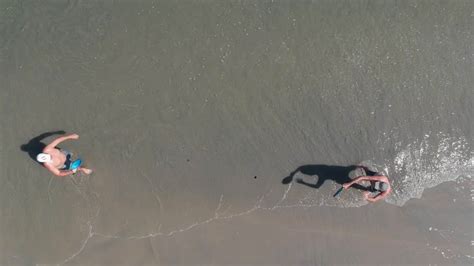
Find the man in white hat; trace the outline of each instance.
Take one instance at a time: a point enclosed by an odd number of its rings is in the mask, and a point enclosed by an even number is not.
[[[81,171],[86,174],[92,173],[92,170],[80,166],[76,168],[70,169],[71,161],[71,154],[68,152],[55,147],[60,143],[66,140],[72,139],[76,140],[80,137],[76,134],[71,134],[65,136],[59,137],[53,141],[43,149],[42,153],[38,154],[36,158],[38,162],[42,163],[47,169],[57,176],[66,176],[71,175],[77,172],[77,171]]]

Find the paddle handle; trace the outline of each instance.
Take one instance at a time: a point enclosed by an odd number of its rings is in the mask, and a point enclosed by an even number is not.
[[[344,188],[342,185],[336,192],[333,196],[333,197],[337,197],[344,189]]]

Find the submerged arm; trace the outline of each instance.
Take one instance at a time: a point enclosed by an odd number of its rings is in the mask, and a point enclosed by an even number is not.
[[[370,197],[368,194],[370,193],[365,194],[366,197],[365,197],[367,201],[371,202],[375,202],[384,198],[388,195],[389,191],[384,191],[386,192],[382,192],[377,195],[373,197]]]

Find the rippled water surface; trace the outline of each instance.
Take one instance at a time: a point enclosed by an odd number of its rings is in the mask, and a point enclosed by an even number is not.
[[[29,265],[38,263],[93,264],[269,264],[300,265],[385,262],[419,264],[472,263],[472,227],[473,123],[473,2],[469,1],[259,1],[5,1],[0,2],[0,162],[0,264]],[[331,197],[340,185],[328,179],[318,190],[294,181],[300,178],[312,184],[319,176],[297,173],[293,182],[282,184],[282,180],[301,165],[349,166],[362,162],[388,174],[395,192],[383,203],[367,207],[358,190],[346,191],[336,198]],[[19,148],[38,134],[56,130],[79,133],[81,139],[61,145],[80,155],[95,172],[90,176],[54,179]],[[366,251],[359,243],[365,242],[368,249],[384,247],[379,257],[352,256]],[[431,196],[423,197],[429,187],[434,189]],[[381,238],[369,237],[376,231]],[[343,257],[337,248],[349,255]]]

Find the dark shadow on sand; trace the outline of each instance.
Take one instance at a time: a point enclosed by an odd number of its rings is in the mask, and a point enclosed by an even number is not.
[[[327,165],[319,164],[315,164],[313,165],[304,165],[297,168],[286,177],[282,180],[282,184],[288,184],[293,181],[294,175],[300,172],[307,176],[317,176],[318,179],[316,183],[311,183],[307,182],[302,179],[296,179],[296,182],[308,186],[312,188],[319,189],[328,179],[341,185],[345,183],[350,182],[353,177],[352,172],[360,167],[356,165],[344,166]],[[361,190],[367,190],[367,188],[359,184],[355,184],[351,187]],[[373,173],[366,173],[369,175]]]
[[[66,132],[62,130],[57,131],[47,132],[33,138],[27,143],[20,146],[20,149],[28,154],[31,159],[36,162],[36,156],[43,151],[43,150],[46,146],[46,144],[42,142],[42,140],[51,136],[65,134]]]

